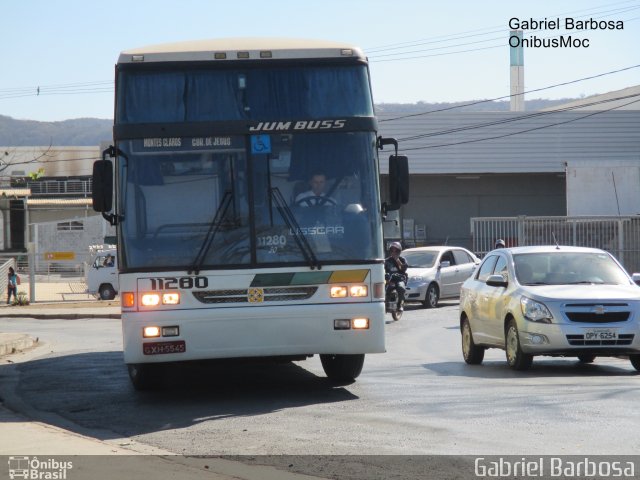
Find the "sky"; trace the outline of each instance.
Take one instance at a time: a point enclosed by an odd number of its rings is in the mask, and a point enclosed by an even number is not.
[[[640,0],[283,0],[154,0],[114,0],[93,2],[85,0],[3,0],[1,6],[2,30],[0,44],[0,115],[39,121],[54,121],[86,117],[112,119],[114,65],[121,51],[154,44],[225,37],[281,37],[320,39],[345,42],[361,47],[369,59],[375,103],[453,102],[509,96],[510,62],[509,41],[510,19],[560,20],[559,28],[524,32],[541,38],[568,37],[589,41],[588,48],[524,48],[524,78],[526,91],[602,74],[597,78],[528,94],[526,98],[572,98],[608,92],[640,84],[640,67],[640,51]],[[565,30],[566,19],[623,22],[623,29]],[[624,72],[605,74],[627,68]]]

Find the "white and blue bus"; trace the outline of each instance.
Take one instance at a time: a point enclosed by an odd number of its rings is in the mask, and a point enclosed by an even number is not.
[[[358,48],[340,43],[275,39],[227,39],[162,45],[122,52],[116,66],[114,143],[94,166],[93,208],[117,227],[124,355],[134,387],[147,388],[162,378],[165,363],[220,358],[271,358],[296,361],[318,354],[329,379],[351,381],[360,374],[365,354],[385,352],[382,214],[407,202],[407,158],[397,155],[397,141],[378,138],[366,58]],[[390,157],[390,203],[380,201],[378,151],[385,144],[396,144],[396,153]]]

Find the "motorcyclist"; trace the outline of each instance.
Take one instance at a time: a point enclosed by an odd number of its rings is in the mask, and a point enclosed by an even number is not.
[[[505,248],[506,248],[506,244],[504,240],[502,239],[497,239],[495,243],[495,245],[494,249]]]
[[[402,245],[398,242],[392,242],[389,247],[390,256],[385,259],[384,268],[385,266],[385,277],[388,281],[387,286],[387,296],[394,288],[398,294],[398,310],[402,312],[405,298],[407,275],[406,273],[408,266],[406,259],[400,255],[402,251]]]

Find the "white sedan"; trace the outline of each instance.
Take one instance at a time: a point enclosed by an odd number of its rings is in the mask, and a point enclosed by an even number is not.
[[[518,371],[530,368],[534,355],[577,357],[580,362],[589,363],[599,356],[628,356],[634,368],[640,371],[640,289],[612,255],[600,249],[563,246],[501,248],[488,253],[474,275],[463,283],[460,299],[460,325],[463,357],[467,364],[481,364],[486,348],[505,349],[508,365]]]
[[[408,264],[407,274],[409,278],[407,286],[406,302],[422,302],[425,307],[430,308],[437,307],[439,299],[455,298],[459,296],[461,285],[473,272],[480,261],[473,253],[461,247],[443,246],[431,246],[406,249],[402,253]]]

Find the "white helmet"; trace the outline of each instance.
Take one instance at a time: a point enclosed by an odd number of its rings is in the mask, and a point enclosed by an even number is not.
[[[402,247],[400,243],[401,242],[394,241],[396,242],[392,242],[389,246],[389,250],[393,249],[397,249],[400,252],[402,252]]]

